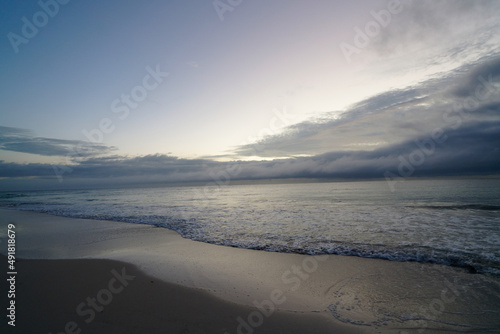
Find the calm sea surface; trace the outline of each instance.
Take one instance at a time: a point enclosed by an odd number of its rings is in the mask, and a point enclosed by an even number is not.
[[[476,271],[500,274],[500,179],[458,180],[412,180],[398,184],[395,192],[391,192],[385,181],[359,182],[236,185],[226,186],[159,187],[116,189],[16,192],[0,192],[0,206],[64,216],[156,225],[174,230],[186,238],[215,244],[270,251],[315,254],[343,254],[403,261],[409,260],[467,267]]]

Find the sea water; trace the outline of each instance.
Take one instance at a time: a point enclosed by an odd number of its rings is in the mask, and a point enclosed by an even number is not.
[[[337,254],[405,261],[429,262],[464,267],[476,272],[500,274],[500,179],[410,180],[398,183],[395,192],[383,181],[225,185],[212,182],[206,185],[188,186],[147,186],[111,189],[18,192],[0,192],[0,206],[70,217],[118,221],[126,223],[149,224],[174,230],[185,238],[221,245],[269,251],[310,254]]]

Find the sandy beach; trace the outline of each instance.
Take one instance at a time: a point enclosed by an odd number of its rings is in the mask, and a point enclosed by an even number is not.
[[[7,224],[14,224],[16,234],[15,327],[8,325],[5,319],[0,326],[5,333],[266,333],[394,333],[495,332],[500,326],[500,281],[498,277],[471,273],[464,269],[437,265],[329,255],[315,256],[275,253],[212,245],[184,239],[171,230],[145,225],[59,217],[37,213],[0,209],[0,254],[7,255]],[[1,286],[2,305],[7,305],[7,270],[3,269]],[[2,256],[3,263],[7,269],[7,258]]]
[[[193,1],[129,1],[9,0],[2,3],[0,149],[0,287],[0,334],[386,334],[500,333],[500,0],[272,1],[231,0]]]

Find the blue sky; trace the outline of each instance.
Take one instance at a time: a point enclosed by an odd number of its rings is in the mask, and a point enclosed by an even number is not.
[[[449,138],[463,138],[454,132],[467,130],[470,147],[483,147],[492,159],[466,169],[463,173],[499,173],[493,167],[498,141],[494,128],[498,121],[498,92],[478,101],[467,118],[458,112],[461,123],[444,120],[445,111],[468,99],[451,88],[457,85],[474,97],[481,83],[477,77],[491,78],[489,87],[498,87],[500,4],[496,1],[297,1],[293,0],[189,1],[21,1],[4,1],[0,15],[1,44],[0,78],[0,158],[3,170],[0,185],[8,189],[21,185],[74,185],[88,177],[96,180],[175,181],[210,180],[214,174],[227,172],[228,164],[245,168],[231,178],[346,176],[344,169],[356,170],[364,153],[366,162],[356,175],[383,176],[387,170],[399,177],[400,155],[406,151],[409,159],[417,139],[433,138],[431,132],[438,128],[448,129]],[[440,144],[447,151],[431,153],[423,164],[415,163],[414,177],[420,172],[434,175],[461,173],[449,167],[451,161],[470,160],[471,156],[451,154],[460,143],[450,139]],[[369,160],[377,151],[388,159],[380,166],[381,159]],[[492,137],[472,131],[492,127]],[[54,174],[54,165],[59,172],[66,165],[68,173]],[[127,169],[115,170],[117,164]]]

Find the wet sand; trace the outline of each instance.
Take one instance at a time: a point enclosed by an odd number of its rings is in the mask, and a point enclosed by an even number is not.
[[[436,265],[330,255],[314,256],[275,253],[211,245],[184,239],[172,231],[152,226],[59,217],[38,213],[0,210],[0,254],[7,254],[7,223],[15,224],[17,265],[16,288],[16,328],[12,333],[52,332],[87,333],[383,333],[493,332],[500,327],[500,278],[470,273],[463,269]],[[4,276],[0,286],[5,306],[8,287]],[[0,328],[10,327],[4,321]]]

